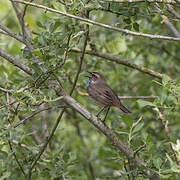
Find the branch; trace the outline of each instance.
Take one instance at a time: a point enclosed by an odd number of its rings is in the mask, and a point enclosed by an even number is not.
[[[39,153],[31,165],[29,169],[27,180],[30,180],[31,179],[32,171],[35,166],[37,162],[40,158],[41,156],[44,152],[46,148],[54,134],[57,128],[64,113],[65,112],[65,108],[64,108],[59,115],[53,128],[50,135],[47,139],[41,150],[40,149]]]
[[[77,81],[79,77],[80,72],[82,67],[82,65],[84,58],[86,48],[89,34],[89,25],[85,26],[87,27],[87,31],[85,35],[85,39],[82,52],[80,59],[80,62],[78,70],[74,81],[73,86],[71,90],[70,94],[71,96],[75,88]]]
[[[167,5],[168,11],[170,11],[176,18],[180,19],[180,14],[177,13],[171,5],[167,4],[166,7]]]
[[[161,3],[174,4],[178,3],[174,0],[101,0],[107,2],[123,3],[128,3],[126,2],[131,3],[136,3],[142,2],[155,3],[156,2]]]
[[[158,4],[156,3],[154,6],[159,13],[160,13],[163,20],[162,21],[165,25],[166,23],[166,25],[169,29],[174,35],[175,37],[180,38],[180,34],[173,24],[169,21],[168,17],[162,14],[163,13]]]
[[[155,99],[159,98],[159,96],[118,96],[119,99]]]
[[[14,57],[10,55],[1,49],[0,50],[0,56],[4,58],[8,61],[15,66],[16,66],[25,72],[30,75],[33,75],[34,71],[31,69],[30,69],[21,62]]]
[[[130,149],[114,134],[110,128],[105,125],[102,121],[95,116],[89,112],[81,105],[76,101],[68,95],[63,92],[63,95],[60,90],[60,93],[57,94],[60,96],[64,95],[63,96],[63,100],[69,105],[82,115],[84,117],[97,128],[102,132],[103,132],[105,136],[107,136],[114,145],[123,152],[124,152],[126,156],[130,159],[131,159],[140,167],[147,167],[147,164],[141,159],[136,156],[134,156],[134,152]],[[45,143],[40,151],[38,155],[33,162],[29,170],[28,176],[28,180],[30,180],[32,172],[33,169],[37,162],[40,158],[54,134],[62,117],[64,112],[65,112],[65,107],[61,112],[52,130],[50,135],[47,139]],[[146,172],[145,170],[146,175],[148,176],[152,175],[151,174],[148,169]],[[28,70],[29,71],[24,71],[30,75],[34,74],[32,72]],[[58,93],[60,89],[60,88],[57,89],[53,86]],[[14,64],[14,58],[11,57],[10,59],[13,59],[12,64]],[[20,65],[21,69],[24,69],[21,67]]]
[[[8,29],[7,27],[0,23],[0,29],[1,29],[8,34],[5,35],[9,34],[8,35],[10,36],[23,43],[24,43],[22,36],[20,36]]]
[[[36,154],[37,152],[38,154],[38,151],[30,148],[30,147],[15,140],[12,140],[12,143],[21,147],[29,151],[31,151],[31,152]]]
[[[45,111],[51,109],[51,107],[46,107],[48,108],[41,109],[36,111],[22,120],[15,124],[14,127],[15,128],[20,125],[24,123],[29,119],[36,115],[37,114],[41,113],[39,112]]]
[[[161,39],[165,40],[180,41],[180,38],[171,37],[169,36],[155,35],[143,33],[136,32],[125,29],[120,28],[112,26],[105,24],[90,20],[86,18],[84,18],[70,14],[66,13],[50,8],[49,8],[45,6],[33,3],[23,1],[19,0],[10,0],[13,2],[21,3],[26,5],[26,4],[39,8],[44,9],[44,10],[59,14],[66,16],[70,18],[74,18],[74,19],[82,21],[98,26],[108,29],[124,33],[135,36],[146,37],[152,39]]]
[[[145,67],[131,63],[130,61],[125,61],[118,58],[119,57],[111,56],[111,55],[98,52],[90,51],[86,51],[85,53],[90,55],[94,55],[98,57],[102,57],[101,58],[109,60],[113,62],[117,62],[116,63],[124,65],[137,70],[144,73],[148,74],[157,78],[162,79],[162,75],[163,76],[161,73],[157,72],[154,71]],[[78,53],[81,53],[81,50],[73,48],[71,51]]]
[[[131,149],[129,149],[127,145],[126,145],[113,133],[111,129],[104,124],[101,120],[94,115],[92,114],[84,108],[81,104],[76,101],[63,90],[56,87],[54,87],[58,96],[63,96],[63,99],[65,103],[66,103],[74,109],[84,117],[92,124],[104,134],[113,144],[114,145],[119,149],[130,159],[134,161],[134,162],[137,166],[147,168],[147,164],[141,159],[136,155],[134,153]],[[148,176],[152,175],[151,174],[148,169],[147,171],[146,169],[145,174]]]

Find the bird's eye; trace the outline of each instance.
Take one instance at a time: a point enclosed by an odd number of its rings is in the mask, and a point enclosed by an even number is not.
[[[94,73],[92,76],[95,81],[97,78],[97,77]]]

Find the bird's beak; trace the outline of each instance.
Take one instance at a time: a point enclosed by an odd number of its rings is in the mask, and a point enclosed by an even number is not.
[[[88,73],[92,75],[92,72],[91,72],[87,70]]]
[[[87,72],[92,75],[92,72],[91,72],[87,70],[86,72]],[[92,78],[90,76],[86,75],[85,77]]]

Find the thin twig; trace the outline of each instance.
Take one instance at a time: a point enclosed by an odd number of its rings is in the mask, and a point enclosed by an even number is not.
[[[15,160],[19,167],[24,176],[25,176],[25,173],[23,168],[17,157],[15,152],[14,151],[10,141],[11,138],[10,138],[9,138],[8,143],[11,151],[15,159]],[[10,116],[9,111],[9,107],[8,109],[8,117],[7,117],[9,125],[11,125]],[[8,92],[6,93],[7,97],[6,95],[7,99],[7,103],[9,104],[9,96]],[[10,132],[8,133],[9,135],[9,137],[11,136]]]
[[[39,153],[31,165],[29,169],[28,176],[27,180],[30,180],[32,175],[32,171],[36,164],[40,158],[41,156],[44,152],[47,146],[54,134],[58,126],[63,115],[65,111],[65,108],[64,108],[59,115],[53,128],[50,134],[42,148],[39,152]]]
[[[174,16],[180,20],[180,14],[178,14],[170,4],[165,5],[167,6],[169,12],[171,12]]]
[[[18,159],[15,152],[14,152],[10,141],[8,141],[9,146],[12,152],[16,162],[17,162],[18,165],[20,169],[24,176],[26,176],[26,175],[23,168]]]
[[[82,52],[80,59],[80,62],[78,70],[74,81],[73,86],[71,90],[70,94],[71,96],[75,88],[77,81],[78,80],[80,71],[81,71],[82,65],[84,58],[86,48],[88,39],[89,31],[89,27],[90,26],[86,25],[87,26],[86,30],[87,28],[86,36],[85,34],[85,39]]]
[[[138,3],[142,2],[155,3],[156,2],[161,3],[174,4],[178,3],[174,0],[101,0],[107,2],[123,3],[128,3],[126,2],[131,3]]]
[[[39,8],[44,9],[44,10],[52,12],[63,15],[63,16],[67,16],[67,17],[82,21],[99,26],[107,29],[116,31],[124,33],[135,36],[146,37],[152,39],[161,39],[165,40],[180,41],[180,38],[170,37],[171,36],[155,35],[149,34],[136,32],[125,29],[120,28],[116,27],[101,23],[85,18],[84,18],[70,14],[62,12],[61,11],[46,7],[46,6],[41,5],[24,1],[18,0],[11,0],[12,2],[23,3],[21,4],[26,4]]]
[[[162,21],[169,29],[174,35],[175,37],[180,38],[180,34],[176,28],[169,20],[167,16],[163,15],[163,14],[162,10],[161,10],[159,5],[158,5],[156,2],[154,6],[155,8],[161,15],[160,16],[162,17],[163,21]]]
[[[21,147],[27,150],[36,154],[37,152],[38,154],[38,151],[33,149],[26,145],[19,142],[20,141],[12,140],[12,143]]]
[[[142,144],[144,145],[141,145],[138,149],[134,151],[134,155],[135,155],[140,151],[146,147],[146,144]]]
[[[46,107],[48,108],[41,109],[36,111],[22,120],[17,123],[13,126],[15,128],[20,125],[23,124],[29,119],[43,111],[45,111],[51,109],[51,107]]]
[[[155,99],[159,98],[159,96],[118,96],[119,99]]]

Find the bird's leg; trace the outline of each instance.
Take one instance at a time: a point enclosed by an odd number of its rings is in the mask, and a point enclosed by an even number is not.
[[[98,117],[104,110],[107,106],[104,106],[98,113],[96,116]]]
[[[105,115],[103,122],[105,122],[107,115],[110,109],[110,107],[109,105]]]

